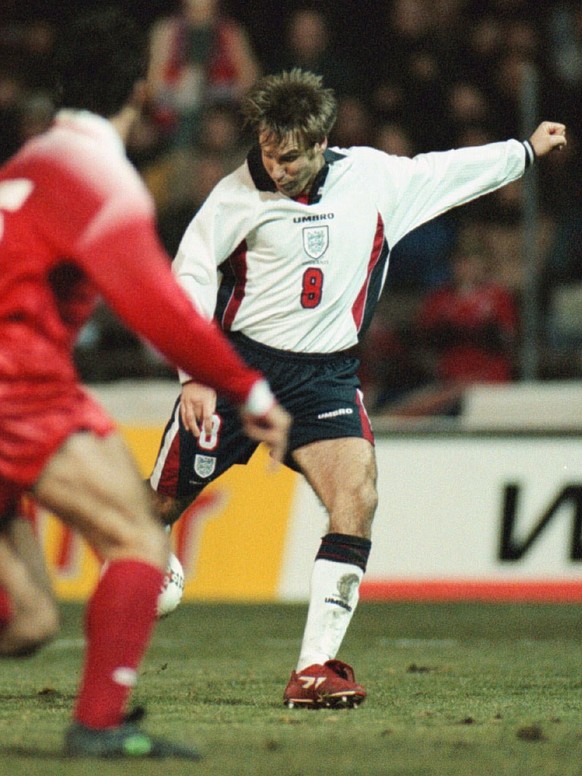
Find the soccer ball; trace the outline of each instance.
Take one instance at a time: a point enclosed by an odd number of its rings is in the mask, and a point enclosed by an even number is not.
[[[185,584],[183,568],[178,558],[170,552],[167,568],[157,601],[156,611],[158,619],[165,617],[175,610],[179,604],[182,598]],[[101,578],[109,565],[106,561],[102,566],[100,572]]]
[[[157,615],[159,619],[165,617],[175,610],[179,604],[183,595],[185,582],[183,568],[178,558],[172,553],[170,553],[168,564],[157,603]]]

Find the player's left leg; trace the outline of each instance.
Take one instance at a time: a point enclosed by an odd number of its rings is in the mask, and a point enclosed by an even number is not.
[[[42,553],[29,521],[16,516],[5,524],[0,531],[0,589],[3,614],[0,626],[0,657],[18,657],[30,655],[49,641],[56,635],[59,625],[58,611],[44,564]]]
[[[293,455],[296,462],[329,514],[329,530],[322,540],[314,565],[311,581],[309,610],[297,667],[287,687],[284,700],[290,705],[319,706],[356,706],[366,697],[364,688],[356,683],[351,667],[335,659],[346,633],[359,598],[359,585],[364,574],[371,546],[371,528],[377,504],[375,450],[369,441],[356,437],[317,441],[296,450]]]

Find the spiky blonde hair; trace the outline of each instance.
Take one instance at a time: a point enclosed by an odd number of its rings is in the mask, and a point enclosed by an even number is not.
[[[337,114],[337,103],[332,89],[322,87],[322,77],[311,72],[295,68],[275,75],[269,75],[262,78],[254,85],[243,100],[242,109],[245,125],[257,133],[264,132],[280,141],[290,134],[295,134],[302,138],[306,147],[322,142],[329,134],[335,122]]]

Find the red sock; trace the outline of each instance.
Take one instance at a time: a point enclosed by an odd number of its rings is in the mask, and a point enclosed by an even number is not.
[[[0,629],[6,625],[11,621],[13,614],[12,602],[7,592],[2,588],[0,588]]]
[[[135,560],[120,560],[111,563],[102,577],[87,607],[85,626],[87,641],[84,670],[74,716],[77,721],[92,728],[101,728],[117,726],[121,723],[128,698],[135,683],[137,669],[148,645],[156,618],[156,605],[163,579],[163,572],[150,564]]]

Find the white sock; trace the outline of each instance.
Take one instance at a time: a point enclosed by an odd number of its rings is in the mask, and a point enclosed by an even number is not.
[[[335,657],[340,647],[359,599],[359,587],[364,571],[356,565],[322,559],[317,559],[314,564],[311,581],[310,600],[306,624],[297,667],[297,672],[312,664],[322,664]]]

